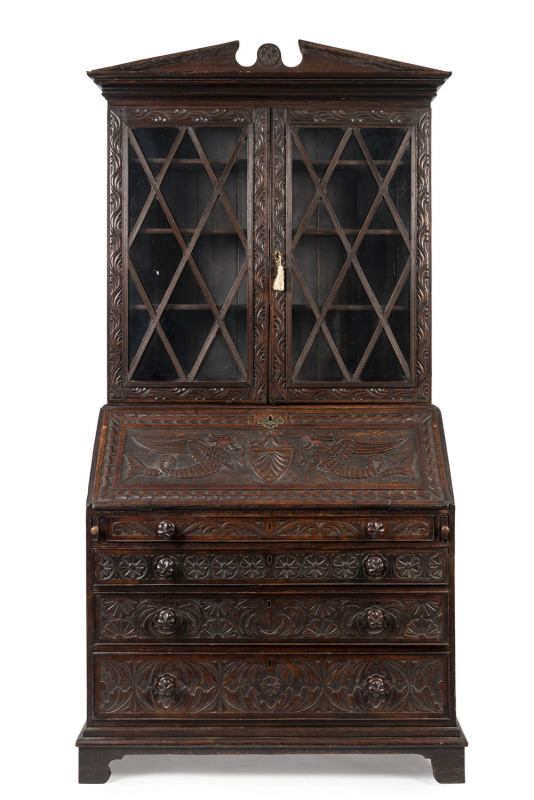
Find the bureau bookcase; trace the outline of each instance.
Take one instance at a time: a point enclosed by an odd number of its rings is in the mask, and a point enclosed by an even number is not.
[[[302,62],[286,68],[275,44],[263,44],[252,67],[237,64],[237,42],[91,71],[109,104],[108,399],[98,423],[87,505],[88,717],[78,740],[81,782],[106,782],[111,760],[138,753],[418,753],[430,759],[438,782],[463,782],[465,738],[456,720],[454,628],[454,504],[440,413],[431,403],[430,304],[430,102],[449,73],[301,41]]]

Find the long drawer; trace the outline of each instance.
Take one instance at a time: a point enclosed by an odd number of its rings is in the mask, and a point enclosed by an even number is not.
[[[135,642],[157,646],[182,643],[263,643],[267,641],[293,643],[315,643],[326,642],[379,644],[385,642],[418,643],[446,643],[448,639],[447,612],[447,595],[420,591],[411,594],[375,593],[272,593],[264,591],[252,593],[193,593],[151,594],[97,593],[94,598],[95,640],[97,644],[128,644]]]
[[[99,719],[231,718],[318,717],[324,720],[330,718],[429,718],[446,717],[450,706],[448,696],[448,658],[446,654],[403,655],[333,654],[302,653],[296,654],[256,653],[245,656],[221,653],[219,649],[216,654],[99,654],[95,656],[95,715]]]
[[[360,550],[341,545],[335,550],[312,549],[291,549],[268,552],[256,549],[193,550],[175,549],[167,551],[139,549],[115,551],[96,549],[94,553],[94,571],[96,581],[105,584],[188,584],[197,582],[216,583],[393,583],[436,584],[446,581],[447,565],[446,550],[435,548],[426,550]]]
[[[196,515],[175,514],[167,509],[161,512],[140,514],[102,515],[93,519],[100,541],[130,541],[163,542],[173,540],[198,542],[211,541],[325,540],[400,541],[432,541],[435,536],[436,521],[431,514],[341,514],[334,516],[316,515],[310,518],[267,515],[261,517],[235,516],[200,517]]]

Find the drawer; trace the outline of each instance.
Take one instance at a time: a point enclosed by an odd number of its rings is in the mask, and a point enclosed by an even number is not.
[[[446,579],[446,553],[435,549],[424,551],[362,551],[340,547],[334,551],[318,550],[290,550],[271,553],[255,549],[210,551],[189,550],[149,551],[145,549],[113,551],[95,549],[95,580],[104,584],[153,584],[224,583],[412,583],[440,583]]]
[[[383,642],[422,643],[447,643],[447,596],[439,593],[420,592],[409,595],[340,593],[330,594],[277,594],[267,593],[201,594],[188,592],[179,594],[149,594],[99,593],[94,596],[95,640],[99,645],[136,642],[156,645],[180,643],[261,643],[266,641],[296,643],[329,642],[379,644]]]
[[[207,654],[99,654],[95,656],[95,714],[99,719],[254,718],[292,717],[345,718],[443,718],[448,713],[448,658],[446,654],[417,655],[317,654],[256,653],[244,656],[219,652]]]
[[[362,515],[316,516],[309,518],[291,518],[286,516],[236,517],[199,518],[192,516],[176,515],[167,510],[160,513],[140,515],[102,516],[93,521],[98,524],[100,541],[146,541],[163,542],[171,540],[202,541],[258,541],[307,539],[311,540],[418,541],[430,541],[434,539],[435,522],[432,515]]]

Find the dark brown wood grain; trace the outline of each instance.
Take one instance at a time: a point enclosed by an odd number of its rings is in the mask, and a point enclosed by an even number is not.
[[[87,504],[87,721],[78,739],[80,783],[105,783],[112,760],[140,753],[417,753],[430,760],[438,783],[463,783],[466,740],[456,718],[454,607],[455,510],[442,420],[431,401],[430,288],[430,101],[450,73],[302,41],[302,63],[286,68],[276,44],[261,45],[255,65],[243,67],[236,62],[237,41],[89,72],[108,101],[108,399],[98,423]],[[352,295],[339,292],[352,279]]]

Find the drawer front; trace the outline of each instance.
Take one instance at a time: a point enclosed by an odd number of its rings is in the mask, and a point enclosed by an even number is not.
[[[407,597],[391,594],[358,596],[354,594],[310,595],[305,593],[297,595],[242,594],[231,596],[216,594],[152,595],[96,594],[95,599],[95,640],[102,644],[139,642],[157,645],[179,643],[206,643],[217,642],[244,643],[273,641],[293,643],[344,642],[378,644],[385,642],[418,642],[443,643],[447,642],[446,595],[421,592]]]
[[[149,552],[141,550],[125,552],[95,551],[95,579],[104,584],[150,584],[156,583],[179,584],[199,582],[204,583],[361,583],[426,583],[433,584],[444,582],[446,575],[446,553],[434,550],[426,552],[412,551],[361,552],[350,549],[339,549],[335,552],[319,551],[290,551],[278,553],[268,553],[257,551],[228,552]]]
[[[270,653],[236,658],[231,655],[162,655],[155,657],[146,654],[125,656],[101,654],[95,657],[95,710],[97,717],[118,719],[163,718],[271,718],[275,717],[364,718],[429,718],[444,717],[448,710],[447,692],[448,680],[446,655],[382,655],[375,657],[364,655],[281,655]]]
[[[434,537],[434,520],[432,516],[396,516],[374,515],[301,519],[282,517],[198,519],[173,515],[167,511],[157,515],[127,515],[109,518],[102,517],[98,521],[102,540],[157,541],[164,542],[169,540],[192,541],[255,541],[308,539],[312,540],[419,541],[431,541]]]

